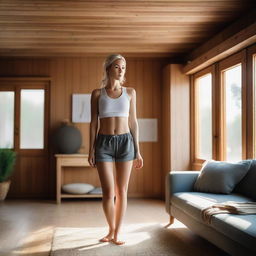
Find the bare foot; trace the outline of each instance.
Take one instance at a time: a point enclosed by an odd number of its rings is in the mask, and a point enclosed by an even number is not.
[[[109,232],[107,236],[104,237],[99,240],[101,242],[110,242],[111,241],[113,236],[113,232]]]
[[[110,241],[115,244],[118,245],[122,245],[126,243],[123,241],[117,240],[115,239],[111,239]]]
[[[108,237],[104,237],[98,241],[103,242],[110,242],[111,240],[112,239]]]

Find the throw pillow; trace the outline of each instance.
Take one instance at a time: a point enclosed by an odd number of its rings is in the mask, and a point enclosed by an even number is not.
[[[194,185],[194,191],[214,193],[219,193],[228,194],[232,192],[237,183],[239,183],[249,170],[252,161],[241,161],[236,163],[220,161],[210,160],[203,166],[199,175]]]
[[[62,190],[67,193],[76,194],[85,194],[91,191],[95,188],[93,185],[84,183],[72,183],[68,184],[62,185]]]
[[[234,190],[234,192],[237,192],[242,194],[255,200],[256,200],[256,159],[250,159],[246,161],[251,161],[251,166],[249,170],[245,176],[237,185]]]

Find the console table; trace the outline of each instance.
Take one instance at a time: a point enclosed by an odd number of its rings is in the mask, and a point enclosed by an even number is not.
[[[89,164],[88,159],[88,155],[86,154],[55,154],[56,160],[56,200],[59,205],[61,202],[61,198],[98,198],[102,197],[102,194],[74,194],[62,193],[61,191],[62,179],[62,175],[63,167],[91,167]]]

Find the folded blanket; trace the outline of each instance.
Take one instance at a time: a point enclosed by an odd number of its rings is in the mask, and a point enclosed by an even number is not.
[[[226,213],[235,214],[256,214],[256,202],[233,202],[229,201],[227,202],[215,204],[202,210],[201,212],[202,220],[208,224],[212,223],[211,222],[212,216],[218,214]]]

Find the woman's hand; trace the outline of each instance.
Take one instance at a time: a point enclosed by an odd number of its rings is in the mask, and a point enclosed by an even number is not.
[[[134,167],[137,169],[139,169],[143,167],[143,159],[141,155],[139,154],[141,153],[137,153],[137,155],[135,161],[134,159],[135,163]]]
[[[88,161],[91,167],[96,167],[95,161],[95,157],[94,150],[90,152],[89,151]]]

